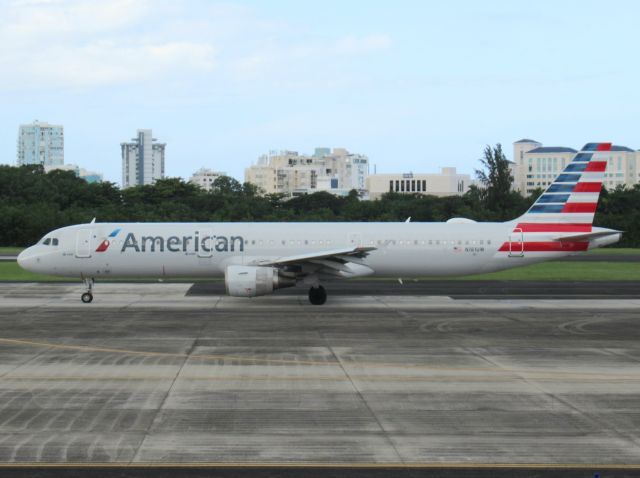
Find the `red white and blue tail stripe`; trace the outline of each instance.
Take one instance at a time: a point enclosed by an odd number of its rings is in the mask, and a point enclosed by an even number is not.
[[[611,143],[589,143],[582,148],[554,181],[525,214],[517,220],[523,232],[590,232],[598,201],[611,148]]]
[[[514,247],[523,254],[528,252],[547,253],[570,253],[588,250],[591,240],[614,234],[619,235],[619,231],[606,230],[601,228],[593,228],[593,222],[611,148],[611,143],[588,143],[574,157],[571,161],[524,215],[512,222],[511,239],[503,244],[499,251],[513,253]]]

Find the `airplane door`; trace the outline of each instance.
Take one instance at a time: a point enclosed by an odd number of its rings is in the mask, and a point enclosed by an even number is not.
[[[197,255],[201,258],[210,258],[213,254],[214,242],[212,238],[212,230],[204,230],[199,232],[200,242]]]
[[[77,232],[76,236],[76,240],[75,257],[80,258],[87,258],[91,257],[91,242],[93,231],[90,229],[82,229]]]
[[[521,228],[516,228],[511,232],[509,234],[509,257],[524,257],[524,247],[523,232]]]

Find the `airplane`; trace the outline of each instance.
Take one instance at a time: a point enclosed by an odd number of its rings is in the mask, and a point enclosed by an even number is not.
[[[154,277],[158,279],[180,277],[224,277],[227,295],[238,297],[253,297],[269,294],[278,289],[303,284],[309,287],[308,297],[311,304],[320,305],[327,301],[327,293],[324,284],[332,280],[370,276],[411,277],[472,275],[502,270],[560,258],[618,242],[622,232],[592,225],[612,143],[587,143],[525,214],[511,221],[481,223],[465,218],[454,218],[442,223],[397,222],[347,223],[102,223],[94,222],[59,228],[45,235],[39,242],[20,253],[17,260],[21,267],[33,272],[82,279],[86,290],[81,296],[82,303],[92,303],[95,279],[114,277]]]

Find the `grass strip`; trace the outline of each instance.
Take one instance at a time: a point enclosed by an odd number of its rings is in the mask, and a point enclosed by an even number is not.
[[[640,248],[596,248],[598,249],[593,249],[587,252],[587,254],[606,255],[640,255]]]
[[[640,281],[640,263],[600,262],[570,262],[552,261],[503,271],[478,275],[451,277],[421,277],[420,280],[520,280],[565,281],[604,280],[629,280]],[[24,270],[15,262],[0,262],[0,281],[11,282],[69,282],[80,281],[80,279],[58,277],[32,273]],[[109,278],[97,278],[99,282],[141,282],[158,281],[155,277],[123,278],[111,277]],[[184,278],[163,279],[164,282],[189,282],[210,281],[215,279],[209,278]],[[389,278],[375,277],[370,280],[384,280]]]
[[[20,253],[20,252],[25,249],[21,247],[0,247],[0,255],[16,255]]]

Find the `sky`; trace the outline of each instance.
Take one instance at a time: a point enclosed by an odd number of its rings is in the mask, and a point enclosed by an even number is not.
[[[378,172],[436,172],[440,167],[455,166],[460,172],[472,173],[486,144],[502,143],[510,159],[513,141],[528,137],[548,145],[579,147],[590,141],[608,141],[640,149],[640,65],[638,61],[640,2],[634,1],[403,1],[239,1],[235,2],[138,0],[0,0],[0,163],[15,164],[18,127],[35,119],[65,126],[65,162],[104,173],[106,181],[121,182],[120,142],[131,140],[138,128],[149,128],[166,147],[166,175],[187,178],[203,165],[243,180],[244,169],[270,150],[293,150],[310,154],[316,146],[339,147],[367,155]]]

